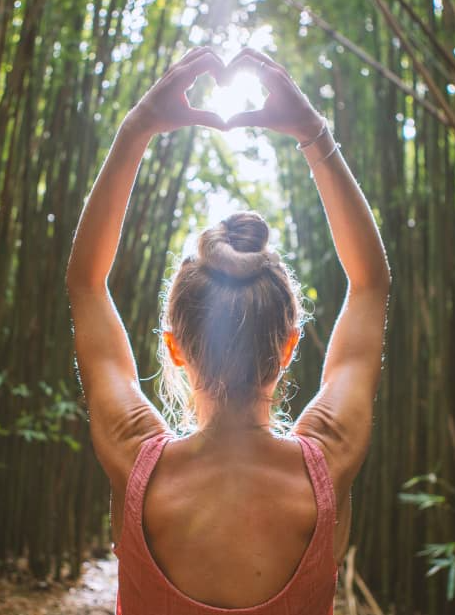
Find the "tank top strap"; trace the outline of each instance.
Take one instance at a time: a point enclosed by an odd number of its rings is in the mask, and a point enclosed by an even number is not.
[[[152,472],[155,466],[163,448],[167,441],[175,436],[169,431],[163,431],[156,435],[149,438],[143,442],[135,461],[128,480],[125,496],[124,508],[123,525],[125,530],[133,531],[138,528],[141,532],[142,522],[142,511],[144,494]]]
[[[295,434],[301,445],[303,454],[314,489],[318,508],[321,512],[326,522],[332,526],[337,523],[336,498],[332,479],[326,459],[320,447],[316,444],[312,438],[299,434]]]

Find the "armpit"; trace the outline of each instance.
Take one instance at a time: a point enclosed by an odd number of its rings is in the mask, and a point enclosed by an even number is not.
[[[342,424],[338,421],[335,413],[334,413],[329,400],[320,399],[302,412],[295,424],[294,430],[314,438],[321,441],[330,453],[341,452],[349,448],[349,440],[348,435]]]

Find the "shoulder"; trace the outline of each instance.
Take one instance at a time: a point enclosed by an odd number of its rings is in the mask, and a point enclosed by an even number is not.
[[[350,492],[352,487],[352,479],[346,475],[345,468],[345,463],[336,456],[326,444],[323,438],[314,433],[312,435],[300,433],[298,435],[304,436],[319,453],[332,484],[337,507],[337,519],[344,508],[349,501]]]
[[[154,462],[154,453],[167,441],[177,437],[175,433],[169,428],[159,426],[135,437],[131,439],[121,447],[116,456],[116,473],[109,476],[112,486],[115,487],[118,493],[125,493],[129,482],[132,480],[133,472],[139,469],[138,466],[141,461],[141,472],[148,472],[147,464]]]

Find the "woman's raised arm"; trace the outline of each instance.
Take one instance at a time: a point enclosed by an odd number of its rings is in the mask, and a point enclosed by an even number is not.
[[[128,202],[143,153],[150,139],[159,132],[168,132],[183,126],[200,124],[223,129],[225,124],[215,114],[190,107],[185,93],[199,74],[209,71],[215,76],[225,65],[207,48],[196,48],[168,70],[129,113],[121,125],[82,212],[77,229],[67,269],[67,284],[73,322],[77,363],[86,402],[89,410],[91,435],[96,453],[114,487],[122,490],[143,439],[167,429],[166,421],[141,391],[136,365],[127,333],[108,289],[108,277],[114,261]]]
[[[143,154],[151,138],[158,133],[172,131],[184,126],[199,124],[222,129],[226,126],[215,113],[189,107],[185,94],[198,75],[208,71],[216,77],[224,67],[219,58],[207,48],[195,48],[169,69],[126,116],[119,129],[106,159],[97,177],[79,221],[67,269],[67,283],[72,287],[81,285],[104,286],[115,258],[128,201]]]
[[[364,196],[339,150],[331,133],[328,129],[315,143],[302,149],[313,172],[326,213],[334,242],[340,261],[352,288],[383,284],[387,285],[390,275],[385,252],[375,220]],[[240,69],[254,69],[270,92],[262,109],[240,113],[227,120],[227,128],[242,126],[262,126],[294,137],[300,142],[311,141],[320,133],[325,121],[298,87],[283,66],[273,61],[266,55],[245,47],[231,62],[226,69],[231,75]],[[318,164],[331,151],[330,156]]]
[[[263,109],[241,113],[228,120],[228,127],[245,126],[261,126],[293,136],[301,143],[314,142],[301,149],[313,173],[331,232],[335,248],[348,282],[346,296],[330,338],[322,371],[320,389],[294,424],[293,431],[314,437],[321,445],[330,464],[338,490],[339,500],[345,498],[366,454],[371,433],[373,403],[379,383],[388,298],[391,279],[388,261],[377,225],[367,202],[329,130],[323,130],[325,120],[320,116],[283,67],[264,54],[245,48],[229,65],[228,71],[246,68],[254,69],[270,93],[265,102]]]

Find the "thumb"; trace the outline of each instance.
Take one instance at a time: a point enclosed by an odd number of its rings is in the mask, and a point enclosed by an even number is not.
[[[239,127],[255,126],[258,127],[267,127],[266,115],[263,109],[258,110],[247,111],[236,114],[227,120],[226,125],[228,130],[232,128]]]
[[[221,117],[215,113],[210,111],[206,111],[190,107],[189,112],[187,116],[187,121],[186,125],[190,126],[197,125],[209,127],[218,129],[223,131],[227,129],[227,125]]]

